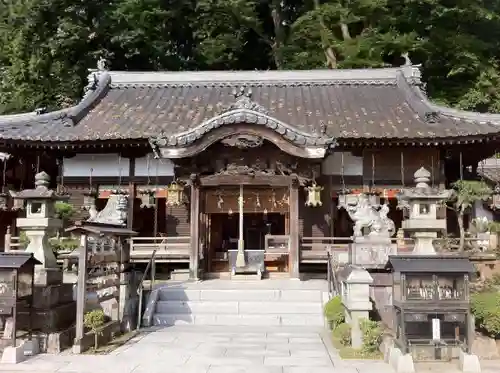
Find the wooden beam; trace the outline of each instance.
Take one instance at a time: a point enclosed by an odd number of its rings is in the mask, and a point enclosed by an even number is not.
[[[299,278],[299,260],[300,262],[299,238],[299,182],[297,178],[295,178],[290,185],[289,203],[290,209],[290,229],[289,233],[290,237],[289,242],[289,269],[291,278]]]
[[[212,176],[208,176],[200,179],[200,184],[203,186],[239,185],[258,185],[281,186],[289,186],[291,182],[291,178],[289,176],[277,175],[258,175],[254,176],[246,175],[216,175]]]

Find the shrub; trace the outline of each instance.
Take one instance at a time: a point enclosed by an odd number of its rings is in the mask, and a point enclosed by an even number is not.
[[[325,304],[324,309],[324,313],[327,320],[332,330],[336,328],[341,324],[345,322],[344,306],[342,305],[341,296],[336,296],[331,299]]]
[[[84,316],[84,326],[88,328],[94,332],[94,348],[98,348],[98,335],[99,337],[98,328],[101,327],[106,321],[106,317],[103,311],[97,309],[86,313]]]
[[[339,341],[342,346],[351,346],[351,328],[349,324],[347,323],[342,323],[337,325],[333,332],[334,337]]]
[[[500,335],[500,293],[495,291],[496,292],[485,292],[473,294],[472,297],[471,308],[476,320],[477,325],[485,330],[489,334],[494,337]]]
[[[360,326],[363,336],[363,342],[362,351],[365,353],[372,353],[378,351],[381,341],[382,333],[382,329],[379,322],[370,320],[361,320]]]

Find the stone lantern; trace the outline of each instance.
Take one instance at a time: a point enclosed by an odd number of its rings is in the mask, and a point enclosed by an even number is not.
[[[29,242],[26,251],[33,254],[35,259],[42,263],[36,266],[35,273],[35,282],[47,284],[60,281],[63,273],[59,270],[55,256],[49,244],[49,233],[62,227],[62,220],[55,217],[55,203],[64,198],[49,188],[50,178],[46,172],[41,172],[35,175],[35,189],[26,190],[13,194],[14,199],[26,201],[26,217],[17,219],[17,227],[21,228],[25,232]]]
[[[415,239],[415,245],[413,253],[419,255],[430,255],[437,254],[432,242],[438,237],[438,233],[446,230],[446,219],[438,219],[438,211],[442,202],[450,198],[452,190],[440,190],[429,185],[431,173],[422,166],[414,175],[416,186],[412,188],[403,189],[398,197],[402,205],[405,205],[409,212],[409,219],[403,221],[402,226],[403,230],[409,232],[410,236]]]

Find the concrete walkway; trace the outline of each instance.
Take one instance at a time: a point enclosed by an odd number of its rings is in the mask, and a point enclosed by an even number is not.
[[[11,366],[0,364],[0,371],[17,372],[56,373],[93,373],[97,371],[115,373],[277,373],[390,373],[389,366],[380,361],[372,362],[341,361],[322,331],[309,328],[278,328],[220,327],[176,326],[172,327],[146,331],[108,355],[40,355],[20,364]]]

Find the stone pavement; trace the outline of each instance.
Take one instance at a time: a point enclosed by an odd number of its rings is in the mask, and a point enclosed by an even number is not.
[[[272,327],[261,328],[251,327],[224,327],[177,326],[146,331],[108,355],[74,355],[70,354],[50,355],[40,355],[16,365],[0,364],[0,372],[73,373],[92,373],[99,372],[122,373],[291,373],[388,373],[392,370],[387,365],[380,361],[367,362],[341,361],[329,341],[328,337],[321,329]]]

